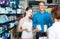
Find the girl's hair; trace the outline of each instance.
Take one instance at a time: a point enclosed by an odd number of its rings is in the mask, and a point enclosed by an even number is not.
[[[24,10],[27,11],[30,9],[32,9],[32,7],[28,7]],[[24,14],[24,18],[26,15],[26,11]],[[28,18],[32,19],[32,15],[31,17]]]
[[[55,7],[57,8],[52,9],[51,13],[52,15],[53,20],[54,18],[59,19],[60,19],[60,7]]]
[[[24,10],[27,11],[30,9],[32,9],[32,7],[28,7]],[[26,11],[24,14],[24,18],[26,15]]]
[[[32,7],[28,7],[24,10],[27,11],[30,9],[32,9]]]

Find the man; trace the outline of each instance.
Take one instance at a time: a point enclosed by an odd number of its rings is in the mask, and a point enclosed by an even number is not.
[[[36,34],[36,39],[40,39],[38,38],[41,37],[46,36],[46,33],[44,31],[44,25],[48,25],[46,26],[49,27],[52,25],[53,21],[52,21],[50,13],[46,12],[45,9],[45,2],[44,1],[40,1],[38,5],[39,9],[39,11],[38,11],[34,14],[33,15],[33,24],[34,32],[38,32]],[[38,24],[39,25],[41,26],[40,30],[39,30],[36,28]],[[39,28],[39,27],[38,26],[38,28]]]

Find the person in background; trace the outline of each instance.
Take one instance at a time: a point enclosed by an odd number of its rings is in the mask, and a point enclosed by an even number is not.
[[[48,27],[48,28],[52,25],[53,21],[51,17],[51,14],[45,11],[45,2],[44,1],[40,1],[38,5],[39,9],[39,11],[37,11],[37,12],[33,14],[33,19],[32,17],[33,21],[33,25],[34,31],[32,32],[36,32],[36,39],[39,39],[39,37],[43,37],[46,36],[46,32],[44,30],[44,26]]]
[[[25,11],[26,13],[25,12],[25,17],[22,18],[19,22],[18,31],[21,32],[22,32],[22,34],[21,39],[33,39],[32,26],[32,21],[31,17],[32,13],[32,8],[31,7],[27,7]]]
[[[60,7],[57,7],[53,9],[51,13],[52,13],[52,17],[54,21],[53,25],[49,28],[47,32],[48,32],[48,39],[60,39]]]

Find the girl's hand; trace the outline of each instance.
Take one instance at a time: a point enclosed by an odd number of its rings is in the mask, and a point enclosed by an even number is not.
[[[38,28],[37,28],[32,31],[34,32],[39,32]]]
[[[23,31],[31,32],[28,30],[28,29],[23,29]]]

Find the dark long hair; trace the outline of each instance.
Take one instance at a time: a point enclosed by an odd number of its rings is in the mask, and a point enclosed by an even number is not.
[[[24,10],[27,11],[30,9],[32,9],[32,7],[28,7]],[[24,14],[24,18],[26,15],[26,11]],[[32,15],[31,17],[28,18],[31,19],[32,19]]]

